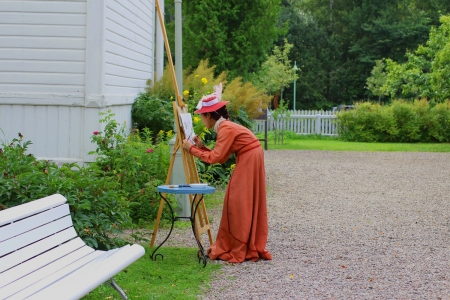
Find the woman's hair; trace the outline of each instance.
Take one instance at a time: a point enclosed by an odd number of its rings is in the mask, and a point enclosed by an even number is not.
[[[223,117],[225,119],[229,119],[229,114],[226,108],[226,106],[223,106],[217,110],[213,112],[210,112],[211,117],[216,121],[220,119],[220,117]]]

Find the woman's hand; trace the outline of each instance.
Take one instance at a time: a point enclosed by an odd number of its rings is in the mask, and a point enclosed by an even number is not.
[[[193,140],[195,144],[195,145],[197,148],[201,148],[203,147],[203,143],[201,139],[196,135],[197,136],[194,136]]]
[[[192,144],[188,139],[184,139],[183,142],[182,146],[185,150],[189,151],[192,146],[193,146]]]

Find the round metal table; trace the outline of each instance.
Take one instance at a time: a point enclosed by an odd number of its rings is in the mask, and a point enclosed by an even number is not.
[[[202,244],[197,236],[195,226],[195,219],[198,207],[201,202],[204,198],[204,194],[211,194],[215,192],[215,188],[210,186],[202,187],[195,187],[188,184],[184,184],[180,185],[166,185],[158,186],[157,190],[170,209],[172,222],[170,230],[167,236],[159,246],[154,250],[150,256],[155,261],[158,255],[163,259],[163,254],[155,254],[158,249],[167,241],[171,234],[173,229],[175,220],[178,219],[190,219],[191,225],[195,239],[199,248],[198,254],[198,259],[203,261],[203,267],[206,267],[207,258]],[[173,210],[169,202],[164,196],[166,194],[188,194],[193,195],[193,199],[191,204],[190,215],[189,217],[175,217]]]

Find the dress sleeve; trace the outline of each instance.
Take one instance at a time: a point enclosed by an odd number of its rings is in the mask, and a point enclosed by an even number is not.
[[[230,152],[230,148],[233,143],[235,139],[236,134],[234,130],[231,126],[227,126],[225,122],[220,125],[215,146],[213,150],[205,149],[200,149],[194,146],[191,147],[189,152],[203,161],[210,164],[219,163],[225,163],[232,153]]]

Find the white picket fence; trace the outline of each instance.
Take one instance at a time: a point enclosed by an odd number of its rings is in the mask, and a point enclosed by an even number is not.
[[[338,128],[336,122],[337,116],[331,111],[318,111],[313,110],[307,111],[303,110],[293,111],[288,111],[289,117],[284,117],[280,116],[276,122],[272,116],[272,112],[269,109],[267,119],[268,126],[267,131],[281,130],[282,129],[304,135],[313,134],[333,136],[338,136]],[[265,129],[264,120],[255,120],[252,129],[254,133],[263,133]]]

